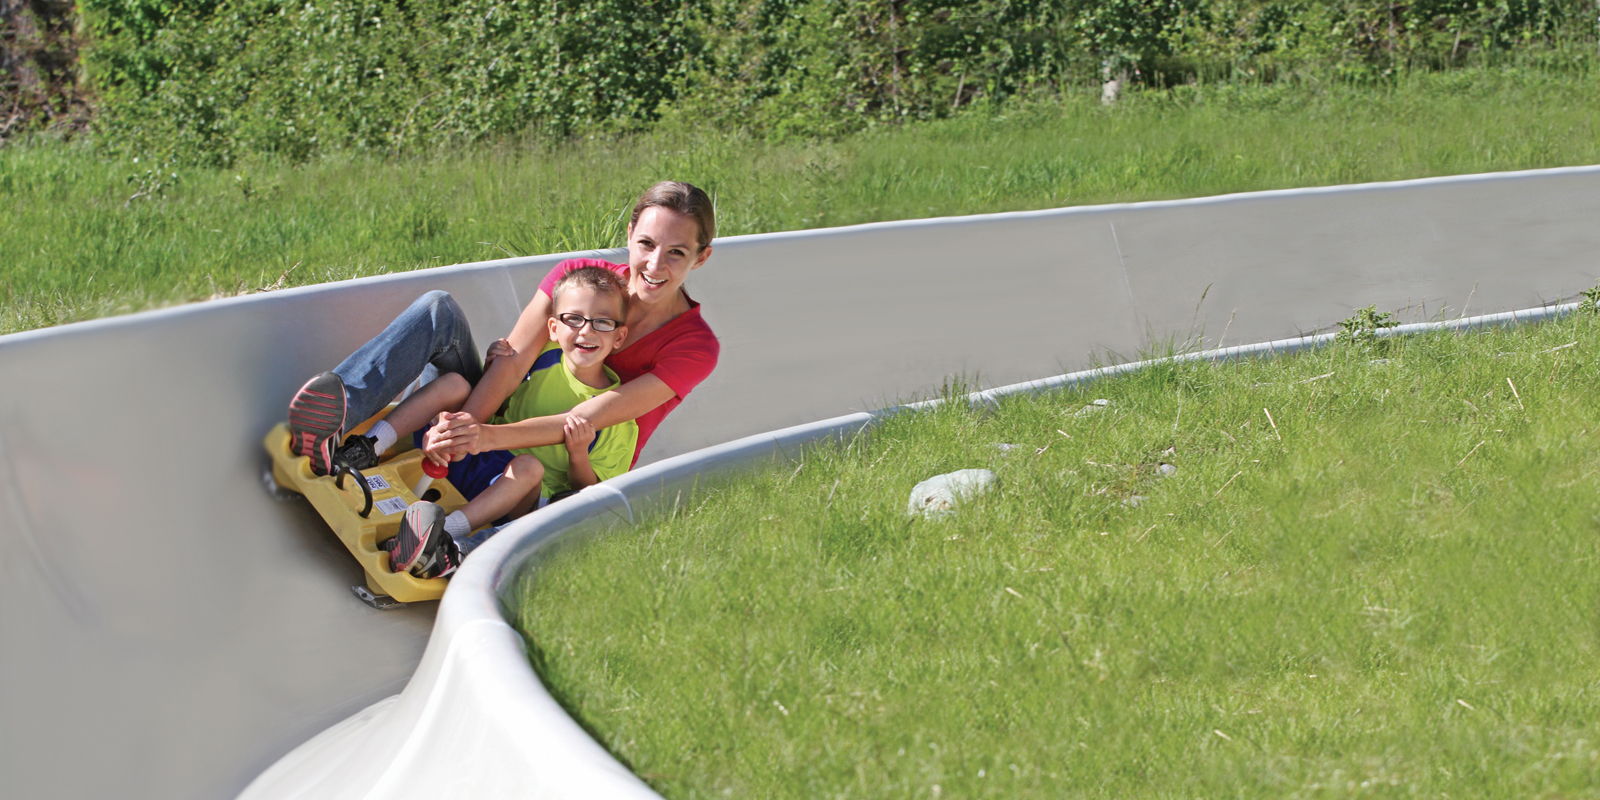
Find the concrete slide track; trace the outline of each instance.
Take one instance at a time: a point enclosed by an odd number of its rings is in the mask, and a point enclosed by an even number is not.
[[[436,678],[451,665],[437,641],[421,661],[436,607],[445,628],[451,600],[386,612],[368,610],[347,593],[359,570],[302,501],[273,501],[261,488],[259,438],[306,375],[334,363],[426,288],[455,292],[484,341],[503,332],[557,255],[449,267],[226,300],[0,338],[0,517],[6,554],[0,622],[0,775],[19,797],[214,797],[235,793],[299,743],[345,719],[318,740],[359,735],[363,721],[417,704],[412,721],[460,732],[478,723],[399,692],[414,672]],[[1529,307],[1570,297],[1600,275],[1600,166],[1161,202],[880,224],[722,239],[713,260],[689,282],[725,345],[720,369],[662,429],[641,464],[710,444],[929,393],[954,374],[983,387],[1061,373],[1107,353],[1127,357],[1165,342],[1251,342],[1320,329],[1369,303],[1413,319]],[[473,557],[492,566],[482,579],[498,587],[528,549],[506,545]],[[508,635],[468,621],[452,629],[456,643]],[[501,665],[507,681],[531,680],[520,664]],[[618,504],[620,495],[601,492],[588,502]]]

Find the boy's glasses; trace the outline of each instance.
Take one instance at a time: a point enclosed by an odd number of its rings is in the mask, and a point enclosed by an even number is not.
[[[610,332],[615,330],[619,324],[617,320],[606,318],[589,318],[573,312],[567,312],[557,315],[557,319],[562,323],[576,330],[581,330],[585,324],[589,325],[597,332]]]

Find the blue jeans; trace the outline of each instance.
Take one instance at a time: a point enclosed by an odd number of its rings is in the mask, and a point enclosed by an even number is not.
[[[474,385],[482,378],[482,364],[465,315],[456,301],[446,291],[434,290],[423,294],[376,336],[354,352],[333,370],[345,384],[348,424],[353,425],[374,415],[396,397],[431,363],[441,372],[457,372]]]
[[[467,535],[452,537],[458,548],[460,555],[464,557],[497,533],[503,525],[492,525]]]

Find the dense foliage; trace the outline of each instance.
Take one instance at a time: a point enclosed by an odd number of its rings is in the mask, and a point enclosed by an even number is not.
[[[223,164],[244,153],[265,152],[302,160],[322,150],[353,148],[402,153],[442,142],[482,139],[527,131],[556,136],[634,128],[663,118],[741,127],[766,136],[833,134],[880,122],[941,116],[963,106],[1031,92],[1061,92],[1115,75],[1136,83],[1166,84],[1215,79],[1276,80],[1309,73],[1353,79],[1377,79],[1400,68],[1437,68],[1536,51],[1551,61],[1593,61],[1595,2],[1588,0],[960,0],[698,0],[668,4],[605,0],[81,0],[89,34],[88,75],[100,93],[104,138],[123,150]]]

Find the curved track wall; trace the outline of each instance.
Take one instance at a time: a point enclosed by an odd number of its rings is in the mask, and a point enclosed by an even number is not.
[[[458,572],[444,599],[423,666],[400,696],[382,702],[303,745],[261,776],[247,790],[244,798],[319,797],[399,798],[438,794],[467,797],[509,796],[543,798],[659,798],[598,745],[559,706],[528,667],[523,642],[506,619],[518,605],[522,582],[555,543],[569,544],[662,511],[688,497],[700,483],[796,454],[803,446],[829,439],[849,439],[890,415],[939,404],[931,400],[869,412],[861,412],[747,437],[652,464],[509,524]],[[999,398],[1093,381],[1165,361],[1157,359],[1088,370],[971,393],[964,399],[973,405],[994,404]],[[1403,326],[1375,332],[1382,338],[1430,330],[1463,329],[1536,321],[1572,312],[1578,304],[1569,304]],[[1288,353],[1329,344],[1338,334],[1323,334],[1173,356],[1179,360],[1221,360]]]
[[[303,503],[271,501],[260,489],[258,439],[305,376],[334,363],[427,287],[456,292],[484,341],[503,332],[557,255],[466,265],[246,297],[0,338],[0,534],[7,549],[0,629],[0,772],[22,796],[212,797],[234,792],[299,742],[345,718],[315,742],[363,753],[328,768],[308,746],[281,762],[255,785],[266,796],[337,784],[390,795],[375,764],[428,740],[370,736],[398,719],[417,732],[479,743],[483,762],[457,765],[506,783],[473,789],[573,789],[551,765],[592,765],[616,793],[645,790],[566,721],[533,731],[517,719],[492,721],[430,692],[486,653],[518,646],[489,597],[532,537],[507,536],[473,559],[439,610],[439,626],[422,654],[431,606],[375,613],[348,597],[358,571]],[[717,442],[927,393],[955,373],[989,386],[1063,372],[1109,353],[1125,356],[1170,342],[1260,341],[1322,328],[1369,303],[1413,319],[1533,306],[1593,286],[1600,269],[1600,168],[1589,167],[1176,201],[881,224],[719,240],[715,257],[690,283],[725,345],[721,367],[653,440],[646,462]],[[597,523],[572,517],[597,502],[626,517],[629,503],[675,487],[699,467],[675,459],[533,519],[544,530]],[[522,664],[495,663],[496,678],[476,699],[522,690],[534,704],[543,692]],[[869,418],[856,415],[773,435],[780,445]],[[435,776],[433,788],[465,790],[458,777]]]

